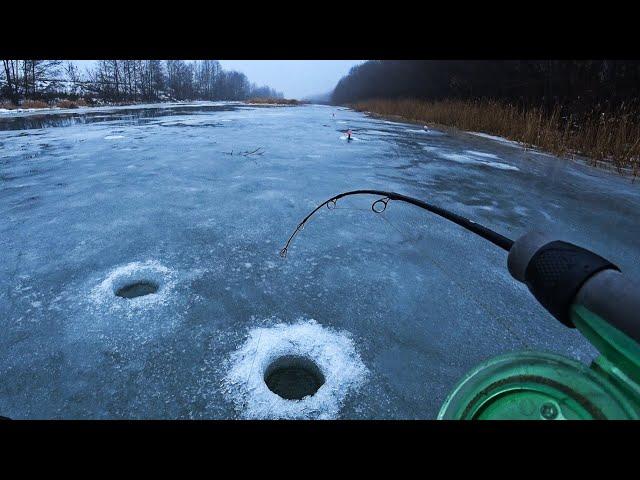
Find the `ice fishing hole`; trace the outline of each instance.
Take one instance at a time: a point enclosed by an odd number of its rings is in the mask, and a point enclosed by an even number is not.
[[[264,380],[268,388],[274,393],[287,400],[299,400],[311,395],[314,395],[325,382],[325,377],[317,365],[310,359],[306,357],[295,355],[287,355],[275,359],[266,369],[264,375]]]
[[[130,299],[147,295],[156,293],[158,291],[159,287],[157,283],[150,281],[143,280],[127,284],[118,289],[115,293],[115,295],[124,298]]]

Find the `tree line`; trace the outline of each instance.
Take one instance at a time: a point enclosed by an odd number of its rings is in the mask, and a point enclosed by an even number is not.
[[[550,111],[558,106],[572,114],[615,111],[621,107],[638,112],[640,77],[640,61],[606,60],[515,60],[495,61],[473,60],[386,61],[369,61],[352,68],[347,76],[343,77],[335,88],[331,98],[334,103],[343,104],[373,99],[416,98],[426,100],[458,99],[463,100],[498,100],[524,107],[540,107]]]
[[[57,60],[3,60],[0,75],[0,99],[8,100],[16,104],[23,100],[40,100],[49,101],[56,98],[80,98],[102,102],[138,102],[176,100],[242,100],[254,97],[265,97],[282,98],[283,94],[267,86],[256,86],[241,72],[224,70],[217,60],[186,61],[182,60],[101,60],[83,73],[74,62]]]

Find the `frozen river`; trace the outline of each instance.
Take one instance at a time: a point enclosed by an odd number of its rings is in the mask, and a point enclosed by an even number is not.
[[[346,198],[333,211],[321,210],[297,237],[285,260],[277,254],[298,222],[318,203],[342,191],[364,188],[397,191],[455,211],[514,239],[533,228],[557,231],[561,238],[591,249],[618,264],[627,274],[640,278],[640,187],[616,175],[477,135],[422,130],[419,126],[382,121],[345,109],[322,106],[266,107],[226,104],[193,104],[95,109],[0,115],[0,416],[26,418],[434,418],[449,391],[467,370],[496,354],[527,349],[554,351],[588,363],[596,353],[575,330],[566,329],[540,307],[526,289],[508,276],[504,251],[455,225],[409,205],[391,201],[383,215],[369,210],[374,197]],[[325,383],[316,394],[299,402],[279,398],[264,386],[265,370],[275,357],[292,354],[307,356],[323,371]],[[132,281],[148,281],[158,291],[131,300],[114,294]],[[354,141],[344,141],[345,129],[352,128]]]

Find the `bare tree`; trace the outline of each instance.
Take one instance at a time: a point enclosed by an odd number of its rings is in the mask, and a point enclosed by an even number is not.
[[[108,102],[136,101],[154,101],[167,99],[184,100],[241,100],[252,96],[269,97],[282,97],[281,93],[267,87],[258,87],[250,82],[243,73],[223,70],[219,62],[215,60],[186,61],[180,60],[98,60],[83,76],[72,61],[63,62],[58,60],[3,60],[0,70],[0,96],[16,102],[21,98],[54,98],[58,96],[86,96]]]

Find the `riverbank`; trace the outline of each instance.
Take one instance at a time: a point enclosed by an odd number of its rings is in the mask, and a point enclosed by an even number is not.
[[[309,103],[300,100],[292,99],[276,98],[268,97],[266,98],[252,98],[245,101],[242,103],[253,104],[257,104],[280,105],[301,105]]]
[[[557,110],[547,116],[537,109],[526,110],[492,101],[479,102],[450,100],[434,102],[407,99],[403,100],[371,100],[349,105],[356,110],[392,119],[431,125],[441,125],[467,131],[499,136],[531,148],[541,149],[562,158],[581,156],[586,158],[588,163],[597,167],[613,168],[621,174],[636,177],[640,172],[640,124],[632,121],[626,111],[615,117],[594,116],[581,119],[579,124],[572,118],[562,118]]]
[[[196,104],[211,101],[186,101],[166,100],[155,102],[144,101],[136,102],[89,102],[83,99],[74,100],[64,99],[63,100],[48,102],[28,100],[24,101],[19,105],[6,101],[0,101],[0,113],[16,113],[45,112],[66,109],[110,107],[121,107],[147,105],[178,104]],[[251,105],[289,106],[304,105],[309,103],[293,99],[259,98],[243,100],[218,101],[212,103],[231,103]]]
[[[25,100],[18,105],[6,100],[0,102],[0,111],[15,111],[19,112],[28,111],[33,111],[43,109],[59,108],[62,109],[71,109],[90,106],[93,105],[82,98],[73,100],[69,99],[61,99],[48,102],[40,100]]]

